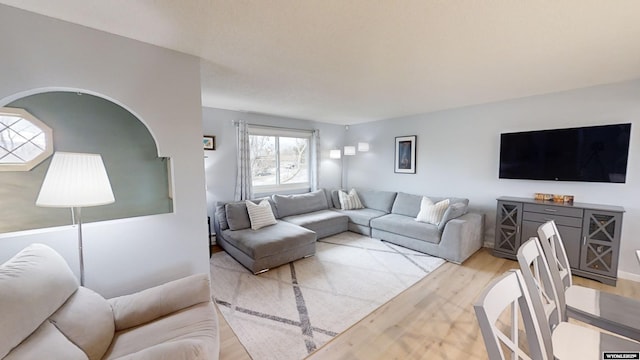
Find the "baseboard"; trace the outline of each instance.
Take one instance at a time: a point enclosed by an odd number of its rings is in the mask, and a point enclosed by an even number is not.
[[[640,282],[640,276],[639,274],[631,273],[623,271],[618,271],[618,277],[622,279],[631,280],[631,281]]]

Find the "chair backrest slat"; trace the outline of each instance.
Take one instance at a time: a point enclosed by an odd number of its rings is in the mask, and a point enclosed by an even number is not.
[[[550,220],[539,227],[537,232],[548,262],[551,268],[554,264],[556,266],[561,277],[565,289],[572,285],[571,271],[569,262],[565,247],[554,220]],[[549,245],[549,255],[546,254],[547,249],[545,245]]]
[[[532,301],[532,305],[536,315],[538,322],[541,326],[542,336],[547,347],[551,347],[551,335],[552,331],[563,319],[564,313],[564,309],[559,306],[558,297],[555,284],[553,282],[548,264],[541,248],[540,243],[536,237],[532,237],[518,248],[517,257],[525,284]],[[536,274],[532,267],[536,267],[539,271]]]
[[[540,244],[544,253],[551,272],[551,277],[555,286],[558,299],[558,306],[562,309],[566,309],[566,303],[565,292],[568,287],[572,286],[572,276],[570,266],[562,240],[554,221],[551,220],[541,225],[538,229],[538,233],[540,237]],[[563,317],[563,321],[567,321],[567,314],[564,310]]]
[[[492,360],[521,359],[525,360],[538,359],[546,360],[553,359],[550,343],[545,345],[542,333],[542,328],[535,315],[531,299],[520,270],[512,270],[492,282],[480,296],[474,305],[475,311],[489,357]],[[500,322],[500,317],[507,309],[511,309],[509,336],[497,326]],[[520,346],[519,332],[520,328],[518,319],[521,315],[527,342],[528,352]],[[503,347],[510,351],[509,358],[505,357]]]

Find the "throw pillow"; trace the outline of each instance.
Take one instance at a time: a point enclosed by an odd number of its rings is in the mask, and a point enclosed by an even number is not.
[[[443,200],[435,204],[427,197],[423,197],[421,201],[420,210],[415,220],[417,221],[438,225],[442,219],[449,205],[449,199]]]
[[[345,210],[349,210],[360,209],[364,208],[359,198],[355,189],[351,189],[351,190],[348,194],[341,190],[338,192],[341,209]]]
[[[247,209],[251,224],[251,229],[256,230],[271,225],[273,225],[277,223],[270,205],[268,200],[264,199],[257,205],[252,202],[248,200],[245,201]]]
[[[449,206],[445,212],[441,221],[438,226],[439,231],[443,231],[444,227],[448,221],[459,217],[467,213],[468,208],[466,204],[458,202],[459,203],[453,203]]]
[[[251,225],[247,210],[246,204],[242,201],[235,202],[230,202],[225,205],[225,211],[226,215],[227,223],[230,229],[234,231],[239,230],[250,228]]]
[[[217,205],[216,207],[215,218],[218,222],[221,230],[225,230],[230,228],[229,227],[226,216],[225,205],[223,204],[221,205]]]

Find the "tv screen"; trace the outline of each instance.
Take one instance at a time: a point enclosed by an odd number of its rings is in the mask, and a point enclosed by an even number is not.
[[[518,179],[541,180],[625,183],[631,127],[631,123],[621,124],[522,132],[508,133],[501,133],[499,174],[499,178],[506,179]]]

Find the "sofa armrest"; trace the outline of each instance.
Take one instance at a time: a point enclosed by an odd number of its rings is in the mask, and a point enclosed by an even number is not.
[[[468,213],[455,219],[448,221],[444,228],[441,239],[440,245],[442,249],[441,256],[449,261],[460,264],[482,247],[483,243],[484,214],[472,213]]]
[[[108,300],[113,310],[116,330],[117,331],[140,325],[154,320],[158,318],[189,307],[201,303],[211,301],[210,285],[208,275],[203,273],[189,276],[135,293],[114,298]]]

